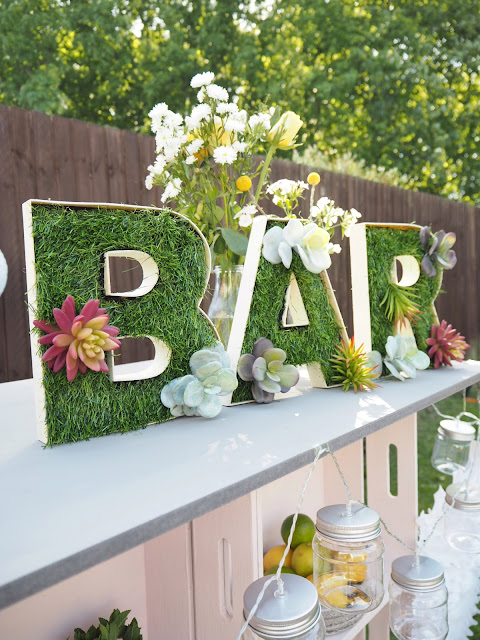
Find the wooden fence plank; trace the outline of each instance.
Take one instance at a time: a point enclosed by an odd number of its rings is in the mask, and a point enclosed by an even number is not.
[[[126,203],[127,199],[124,152],[123,141],[124,132],[117,129],[107,128],[106,133],[108,164],[107,174],[108,174],[110,197],[110,202],[119,203]]]
[[[88,202],[93,201],[93,191],[91,161],[91,154],[90,139],[86,132],[86,124],[82,122],[74,120],[70,120],[70,127],[72,147],[70,160],[73,164],[76,177],[77,197],[78,201]]]
[[[11,225],[9,234],[11,251],[8,259],[10,259],[9,280],[10,290],[5,292],[3,301],[8,311],[5,318],[5,328],[7,336],[6,347],[8,373],[7,380],[16,380],[31,376],[29,333],[25,295],[26,289],[26,280],[24,268],[24,250],[22,217],[20,204],[29,198],[35,197],[37,192],[36,181],[34,137],[33,132],[32,119],[36,114],[26,112],[12,107],[9,111],[10,116],[15,177],[15,187],[14,196],[16,205],[11,215]]]
[[[0,381],[8,380],[9,368],[7,354],[7,342],[6,319],[9,308],[8,302],[15,296],[15,276],[21,269],[18,258],[18,248],[16,240],[12,235],[12,218],[16,217],[15,174],[13,163],[13,146],[10,123],[9,111],[7,107],[0,106],[0,147],[2,151],[0,155],[0,192],[2,196],[0,200],[0,247],[6,258],[9,270],[9,275],[4,293],[0,300]],[[29,353],[23,356],[26,359]]]
[[[34,149],[35,153],[34,157],[36,181],[36,197],[44,199],[54,198],[57,190],[56,177],[56,170],[55,155],[52,151],[53,131],[53,122],[51,117],[44,114],[34,112],[32,120],[34,139]]]
[[[53,129],[53,147],[52,152],[56,161],[56,179],[57,189],[55,199],[67,201],[76,201],[80,199],[77,194],[76,174],[73,156],[76,152],[72,142],[71,128],[69,119],[54,117],[52,119],[54,124]]]

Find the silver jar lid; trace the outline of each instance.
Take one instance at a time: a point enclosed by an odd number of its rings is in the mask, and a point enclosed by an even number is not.
[[[458,493],[455,498],[454,508],[464,511],[476,511],[480,510],[480,486],[476,485],[473,485],[468,488],[468,493],[464,487],[464,489],[460,489],[462,483],[456,483],[449,485],[446,489],[445,501],[451,506],[454,496]]]
[[[278,597],[274,596],[279,586],[275,579],[269,584],[255,614],[249,622],[249,626],[263,637],[275,639],[280,638],[293,638],[297,635],[302,634],[313,628],[321,617],[321,610],[316,589],[310,581],[295,574],[282,574],[281,578],[284,584],[284,595]],[[244,617],[247,619],[264,584],[273,577],[269,575],[261,578],[252,583],[246,590],[244,596]]]
[[[460,420],[453,420],[445,419],[440,421],[440,425],[437,430],[440,435],[459,442],[470,442],[474,440],[476,432],[474,427],[472,425]]]
[[[402,587],[410,590],[421,591],[427,591],[440,587],[444,582],[444,574],[442,566],[437,561],[425,556],[419,556],[419,562],[418,567],[415,563],[415,557],[412,555],[398,557],[393,561],[391,573],[392,580]]]
[[[381,532],[379,515],[374,510],[369,508],[362,504],[357,504],[353,503],[351,507],[351,515],[347,515],[346,505],[344,504],[326,506],[317,512],[316,528],[319,533],[334,540],[355,541],[365,541],[373,539],[379,536]]]

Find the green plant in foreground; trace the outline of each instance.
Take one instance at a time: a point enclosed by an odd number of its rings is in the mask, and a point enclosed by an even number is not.
[[[121,612],[116,608],[110,616],[109,621],[103,618],[99,618],[99,625],[90,627],[86,632],[79,628],[75,628],[73,640],[144,640],[137,622],[136,618],[133,618],[130,624],[126,625],[126,620],[131,610]]]
[[[405,324],[407,320],[414,323],[421,312],[413,299],[418,299],[418,295],[406,288],[388,281],[386,293],[380,303],[380,307],[385,307],[385,314],[388,320],[392,322],[396,325],[401,326]]]
[[[356,349],[353,336],[349,342],[342,341],[336,348],[337,352],[330,359],[334,372],[333,381],[343,383],[343,390],[347,391],[352,385],[356,394],[358,390],[363,391],[367,391],[379,386],[372,381],[379,376],[375,366],[368,367],[369,358],[363,349],[363,344]]]

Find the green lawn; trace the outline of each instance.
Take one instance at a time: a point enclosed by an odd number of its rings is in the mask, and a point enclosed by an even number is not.
[[[451,483],[451,476],[439,473],[431,465],[430,459],[436,432],[440,418],[431,406],[418,414],[418,503],[419,513],[423,510],[425,511],[433,506],[433,495],[441,484],[444,488]],[[454,416],[463,410],[463,394],[459,393],[440,402],[436,405],[441,412],[448,415]],[[480,640],[480,613],[476,617],[477,624],[473,628],[473,636],[474,640]],[[471,409],[476,405],[468,404],[466,410],[476,414],[477,409]],[[391,635],[391,640],[395,640],[395,636]]]

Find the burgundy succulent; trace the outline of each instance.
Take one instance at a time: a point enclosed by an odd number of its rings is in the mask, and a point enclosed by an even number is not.
[[[296,385],[299,379],[299,373],[294,365],[285,365],[286,353],[281,349],[275,348],[270,340],[262,337],[256,341],[251,354],[244,354],[240,357],[237,370],[240,378],[245,381],[252,382],[251,389],[254,400],[258,403],[269,403],[273,401],[275,393],[280,392],[285,393],[292,387]]]
[[[449,324],[444,320],[438,325],[432,325],[431,330],[431,337],[425,340],[430,347],[428,354],[433,362],[435,370],[442,365],[452,365],[452,361],[463,361],[465,356],[465,351],[469,349],[470,345],[466,342],[464,336],[461,335]]]
[[[34,325],[45,333],[38,341],[41,345],[51,345],[44,354],[42,359],[54,372],[58,372],[66,365],[68,382],[74,380],[78,371],[84,375],[87,370],[108,372],[108,367],[105,361],[105,352],[114,350],[120,347],[120,341],[116,337],[120,330],[113,326],[108,326],[109,316],[104,308],[99,308],[99,301],[93,299],[88,301],[77,316],[73,296],[67,296],[61,309],[55,308],[53,312],[57,325],[49,324],[42,320],[35,320]]]

